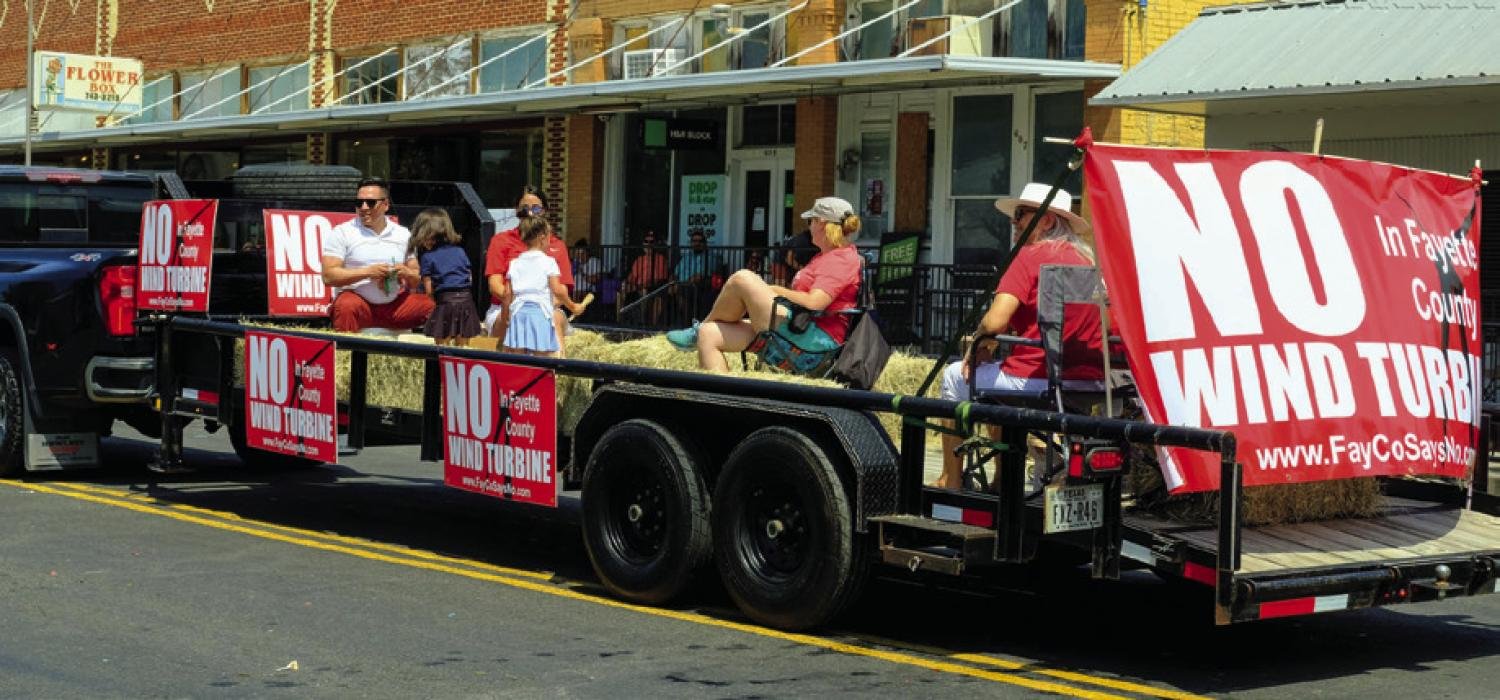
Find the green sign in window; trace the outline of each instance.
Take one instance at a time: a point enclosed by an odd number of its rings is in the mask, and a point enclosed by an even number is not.
[[[666,120],[648,119],[644,121],[644,134],[643,136],[644,146],[650,148],[665,148],[667,145],[667,124]]]

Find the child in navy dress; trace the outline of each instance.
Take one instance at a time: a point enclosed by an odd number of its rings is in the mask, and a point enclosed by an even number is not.
[[[448,214],[441,209],[429,208],[420,213],[415,220],[409,245],[411,252],[417,255],[425,292],[433,296],[436,305],[424,328],[425,333],[441,345],[467,346],[468,338],[480,335],[481,329],[471,290],[472,280],[469,257],[462,245],[462,238],[456,231]]]
[[[553,320],[554,310],[559,304],[573,314],[580,312],[584,306],[570,300],[566,287],[561,282],[561,271],[556,261],[546,253],[551,232],[548,222],[543,217],[530,217],[523,219],[518,232],[527,249],[512,261],[507,273],[510,320],[504,341],[505,350],[535,355],[558,353],[560,348]]]

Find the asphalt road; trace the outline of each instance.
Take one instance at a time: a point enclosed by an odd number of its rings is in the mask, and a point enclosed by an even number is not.
[[[1037,575],[1010,590],[958,591],[877,579],[853,612],[816,636],[784,634],[749,624],[737,614],[709,575],[677,609],[643,609],[618,603],[596,587],[572,517],[577,504],[566,499],[558,511],[520,509],[442,487],[440,467],[415,461],[416,448],[374,448],[337,466],[277,474],[242,470],[224,438],[192,430],[188,458],[198,472],[160,477],[141,468],[155,443],[122,438],[106,441],[107,469],[42,480],[0,482],[0,697],[286,696],[453,697],[480,696],[713,697],[857,696],[861,697],[1030,696],[1046,693],[1075,697],[1495,697],[1500,686],[1500,596],[1273,621],[1229,628],[1212,627],[1208,597],[1136,574],[1119,583],[1094,584],[1068,572]]]

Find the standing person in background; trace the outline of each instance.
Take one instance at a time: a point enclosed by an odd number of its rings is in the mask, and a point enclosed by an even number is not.
[[[390,207],[389,187],[379,178],[366,178],[359,183],[355,201],[356,218],[332,228],[323,238],[321,254],[322,278],[325,284],[339,289],[329,309],[333,328],[343,332],[355,332],[374,327],[404,331],[422,325],[434,309],[431,297],[408,292],[421,284],[416,257],[408,254],[409,232],[406,228],[389,220],[386,215]]]
[[[653,230],[647,230],[642,239],[642,253],[632,261],[629,272],[622,287],[621,300],[626,303],[651,293],[665,283],[668,277],[666,255],[656,247],[657,239]],[[659,295],[646,302],[647,307],[644,317],[650,326],[659,326],[662,320],[663,299]]]
[[[462,246],[462,236],[456,231],[448,214],[441,209],[429,208],[420,213],[415,220],[408,252],[417,255],[425,293],[434,299],[436,306],[423,330],[440,345],[467,346],[469,338],[479,335],[481,327],[471,291],[472,277],[468,254]]]
[[[486,253],[485,276],[491,295],[491,305],[484,319],[485,325],[492,337],[505,337],[505,325],[508,319],[507,310],[501,300],[505,298],[507,288],[506,275],[510,262],[528,249],[521,239],[519,227],[511,229],[496,234],[491,240]],[[532,185],[525,185],[516,207],[518,221],[522,224],[530,217],[544,218],[546,211],[545,201],[540,190]],[[562,285],[571,289],[574,284],[571,262],[564,241],[550,234],[544,251],[558,263]],[[567,320],[558,313],[554,319],[554,325],[560,332]]]

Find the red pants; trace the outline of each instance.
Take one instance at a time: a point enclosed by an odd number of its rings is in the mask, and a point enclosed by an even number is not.
[[[402,292],[389,304],[373,305],[354,291],[345,291],[338,294],[331,305],[330,313],[334,330],[345,332],[358,332],[363,329],[374,327],[401,330],[409,330],[423,325],[434,309],[435,302],[427,295]]]

